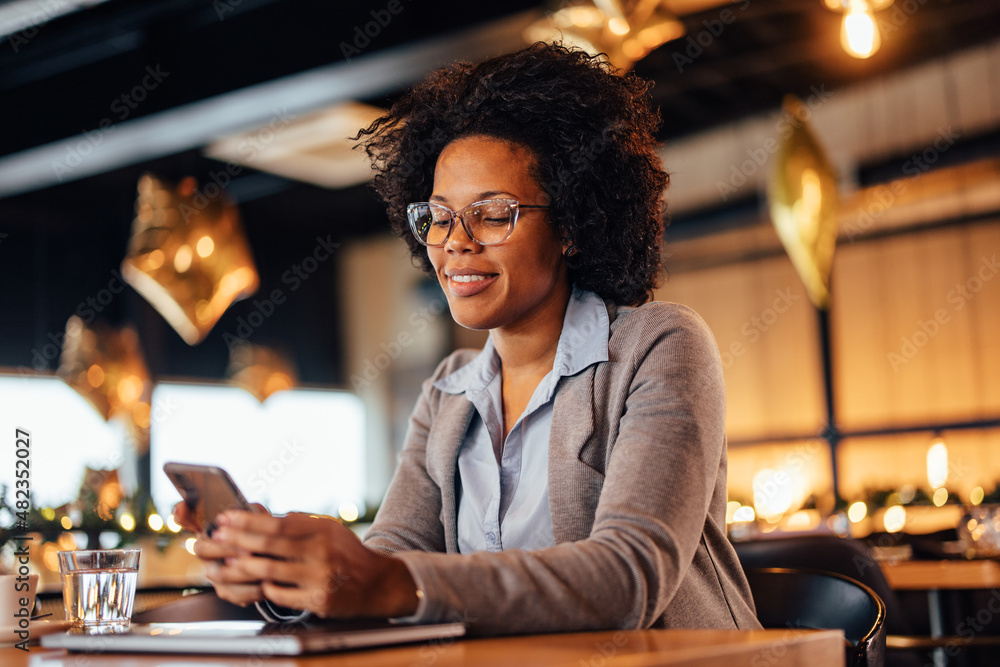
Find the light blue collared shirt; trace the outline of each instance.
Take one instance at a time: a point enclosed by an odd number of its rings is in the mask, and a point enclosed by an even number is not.
[[[458,504],[457,530],[459,551],[463,553],[512,549],[532,550],[555,545],[548,500],[548,446],[555,392],[560,378],[577,374],[589,366],[608,359],[609,319],[604,301],[595,293],[574,288],[567,307],[552,369],[540,382],[525,409],[502,444],[503,427],[501,362],[490,336],[481,352],[472,362],[436,382],[434,386],[448,394],[464,393],[476,410],[459,452],[456,495]]]

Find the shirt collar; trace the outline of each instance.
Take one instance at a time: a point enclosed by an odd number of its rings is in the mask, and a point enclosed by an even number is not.
[[[551,374],[550,391],[554,390],[555,382],[558,378],[577,374],[592,364],[608,361],[609,319],[605,303],[596,293],[574,287],[565,315]],[[450,394],[471,393],[484,390],[500,370],[500,362],[490,335],[482,350],[473,361],[434,383],[435,388]]]

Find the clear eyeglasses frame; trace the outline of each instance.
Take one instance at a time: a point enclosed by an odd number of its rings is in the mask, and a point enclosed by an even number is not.
[[[412,203],[407,206],[406,213],[410,228],[418,242],[428,247],[440,247],[447,243],[455,227],[456,221],[460,221],[465,233],[476,243],[482,245],[495,245],[506,241],[513,231],[520,209],[547,209],[548,205],[531,205],[521,204],[514,198],[498,198],[478,201],[458,211],[433,202],[422,202]]]

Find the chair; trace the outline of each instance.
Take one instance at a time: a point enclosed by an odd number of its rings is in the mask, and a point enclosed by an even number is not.
[[[746,573],[756,607],[758,619],[765,628],[783,628],[842,629],[847,643],[845,647],[846,664],[850,667],[883,667],[885,657],[885,606],[881,599],[868,587],[843,575],[815,570],[780,568],[747,569]]]
[[[738,557],[744,570],[755,568],[804,568],[836,573],[860,582],[873,590],[886,606],[886,633],[893,635],[914,635],[913,629],[895,592],[891,589],[880,568],[864,543],[857,540],[830,535],[807,535],[734,543]]]
[[[927,610],[921,605],[908,609],[889,585],[879,566],[864,543],[858,540],[830,535],[804,535],[733,543],[744,570],[759,568],[804,568],[837,573],[858,581],[873,590],[884,603],[886,610],[886,664],[890,667],[924,667],[930,664],[942,664],[944,658],[950,664],[975,664],[977,652],[997,651],[1000,637],[994,636],[960,634],[930,637],[914,630],[918,625],[917,615],[927,616]],[[960,655],[942,656],[942,651]],[[995,661],[995,652],[990,659]]]

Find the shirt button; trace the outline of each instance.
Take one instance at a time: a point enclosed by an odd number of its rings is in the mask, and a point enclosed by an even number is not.
[[[496,543],[496,537],[495,533],[491,532],[486,535],[486,536],[489,543],[494,544]]]

